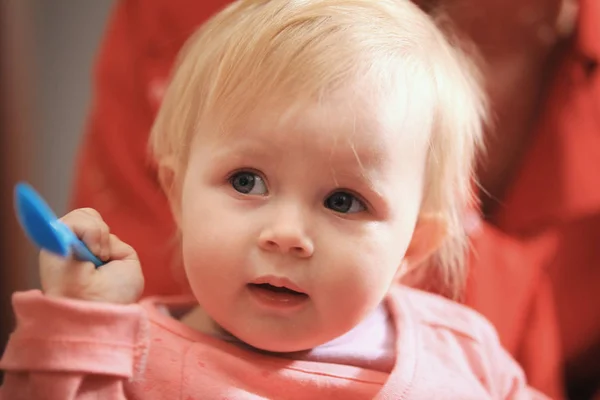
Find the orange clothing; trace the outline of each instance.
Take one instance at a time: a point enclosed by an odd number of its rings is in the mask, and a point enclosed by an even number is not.
[[[526,385],[523,371],[501,346],[491,324],[473,311],[439,296],[398,286],[391,291],[385,303],[397,334],[392,344],[397,355],[389,373],[340,363],[314,360],[309,361],[260,352],[195,331],[160,310],[194,306],[193,299],[146,299],[140,305],[117,305],[46,297],[38,291],[18,293],[12,298],[18,322],[0,365],[8,373],[0,391],[0,400],[59,399],[128,399],[132,400],[197,399],[405,399],[542,400],[547,398]]]
[[[580,5],[580,19],[574,46],[568,50],[557,71],[529,150],[517,177],[503,201],[502,207],[493,217],[493,223],[506,234],[522,242],[529,242],[540,236],[554,235],[556,239],[546,245],[546,261],[541,264],[551,280],[562,349],[566,364],[566,377],[571,383],[594,385],[600,390],[600,183],[598,176],[600,168],[600,73],[597,65],[600,60],[600,3],[596,0],[581,0]]]
[[[549,262],[551,254],[548,250],[556,242],[556,236],[551,234],[528,241],[519,241],[508,236],[489,224],[483,224],[470,235],[473,248],[470,260],[470,272],[467,284],[465,298],[466,304],[478,310],[494,323],[504,346],[520,363],[524,369],[531,384],[554,399],[564,398],[564,390],[561,370],[563,357],[560,347],[560,341],[552,294],[551,282],[542,267]]]
[[[600,370],[584,357],[596,343],[600,350],[600,308],[593,299],[600,290],[600,245],[600,186],[595,175],[600,154],[600,75],[594,65],[600,54],[600,1],[580,0],[580,17],[576,40],[565,56],[527,157],[501,209],[491,222],[473,232],[472,269],[465,302],[489,318],[499,331],[501,341],[523,366],[532,385],[557,398],[562,398],[561,368],[565,359],[574,380],[586,378],[578,372],[578,367],[593,378]],[[210,15],[230,1],[224,0],[129,0],[117,2],[96,67],[95,92],[89,126],[79,157],[72,206],[97,208],[114,232],[138,251],[146,277],[146,294],[173,294],[182,290],[172,268],[174,226],[166,200],[157,182],[156,171],[147,161],[146,141],[170,69],[178,51],[191,32]]]

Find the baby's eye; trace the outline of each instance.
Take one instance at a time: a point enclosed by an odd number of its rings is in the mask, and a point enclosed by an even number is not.
[[[255,195],[265,195],[268,193],[265,182],[258,174],[246,171],[242,171],[235,174],[228,179],[234,189],[240,193],[244,194]]]
[[[330,209],[339,213],[357,213],[365,210],[366,208],[363,202],[353,195],[347,192],[340,191],[334,193],[327,198],[324,203],[325,207]]]

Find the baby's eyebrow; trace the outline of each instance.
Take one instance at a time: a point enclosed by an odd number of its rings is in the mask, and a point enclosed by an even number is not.
[[[365,173],[370,170],[381,170],[389,161],[386,156],[387,152],[383,149],[371,145],[355,146],[349,143],[348,145],[341,147],[332,148],[329,157],[329,161],[331,164],[355,173],[355,171],[361,171]]]
[[[376,175],[376,171],[360,168],[337,168],[332,165],[329,171],[333,181],[336,186],[348,186],[349,183],[353,186],[358,186],[371,191],[377,194],[382,194],[376,182],[374,175]]]
[[[248,158],[254,158],[269,159],[277,156],[280,150],[278,149],[273,150],[272,148],[267,149],[265,146],[256,141],[243,140],[235,143],[228,144],[224,146],[217,146],[211,153],[215,159]]]

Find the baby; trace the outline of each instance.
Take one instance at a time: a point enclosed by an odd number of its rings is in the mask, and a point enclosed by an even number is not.
[[[112,234],[97,211],[81,208],[62,218],[106,264],[96,270],[92,264],[41,254],[40,267],[43,290],[15,294],[13,302],[18,323],[0,365],[7,372],[1,399],[509,399],[543,398],[527,387],[521,370],[502,348],[493,329],[480,315],[444,298],[411,289],[399,283],[405,274],[427,277],[435,269],[453,293],[459,293],[464,274],[465,234],[461,215],[470,205],[474,158],[480,145],[485,106],[474,68],[422,11],[407,0],[243,0],[233,3],[201,27],[184,48],[151,134],[151,150],[178,229],[182,264],[193,296],[138,300],[144,283],[135,251]]]

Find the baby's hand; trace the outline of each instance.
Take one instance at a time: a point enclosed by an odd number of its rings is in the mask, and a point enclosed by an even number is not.
[[[45,251],[40,252],[40,270],[42,289],[47,296],[65,297],[76,299],[123,304],[135,303],[143,292],[144,280],[138,257],[133,248],[110,233],[107,225],[96,210],[88,208],[74,210],[61,219],[88,247],[98,258],[107,263],[96,269],[93,263],[79,261],[72,258],[61,258]]]

